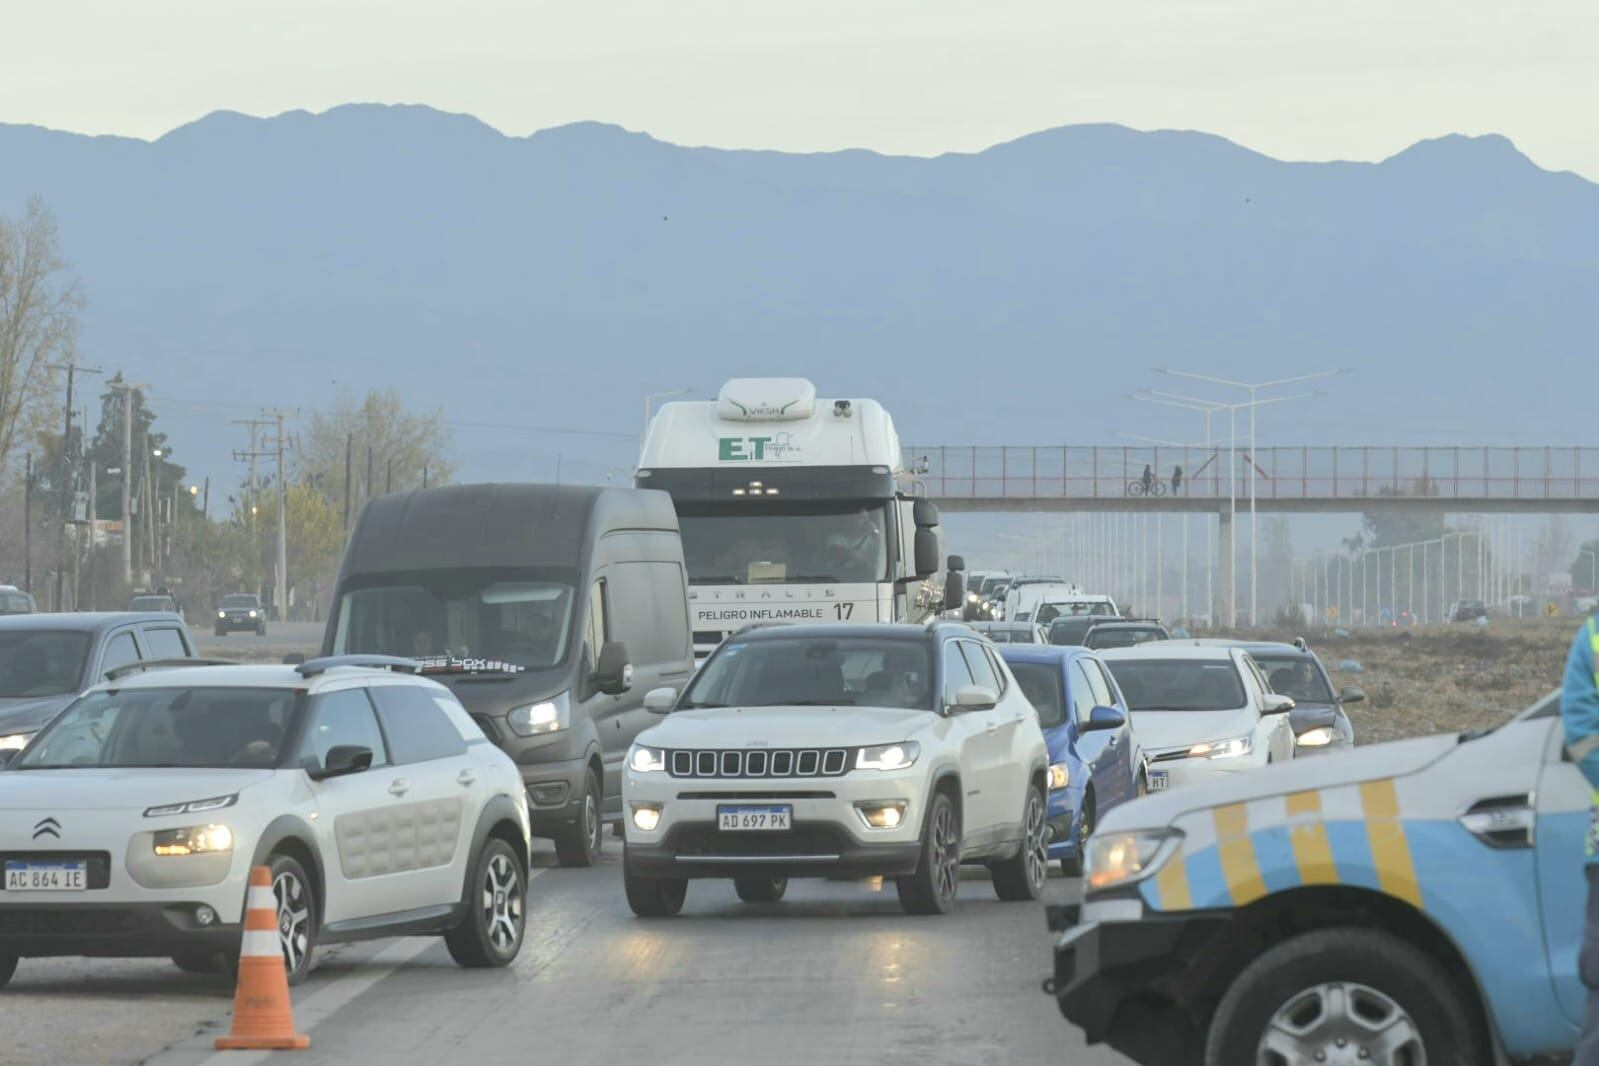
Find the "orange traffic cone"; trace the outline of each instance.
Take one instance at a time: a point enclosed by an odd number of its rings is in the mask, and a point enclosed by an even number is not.
[[[256,865],[251,870],[231,1034],[215,1040],[217,1050],[246,1050],[267,1049],[304,1050],[310,1047],[310,1037],[295,1033],[285,967],[277,931],[277,909],[270,868]]]

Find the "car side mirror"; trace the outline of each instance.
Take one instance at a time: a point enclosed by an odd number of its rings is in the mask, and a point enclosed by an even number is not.
[[[962,607],[965,599],[965,584],[962,574],[957,571],[951,570],[946,575],[944,597],[944,610],[952,610]]]
[[[594,686],[601,692],[608,695],[619,695],[628,691],[631,687],[633,670],[626,645],[620,642],[608,641],[600,649],[593,677]]]
[[[1343,687],[1340,691],[1338,701],[1342,704],[1350,704],[1364,702],[1366,698],[1364,691],[1359,686],[1349,685]]]
[[[652,713],[663,714],[669,713],[675,704],[678,694],[675,688],[668,686],[664,686],[649,690],[644,697],[644,708]]]
[[[373,752],[369,747],[354,745],[336,745],[330,748],[319,767],[315,765],[314,757],[308,757],[306,768],[308,776],[313,780],[318,781],[365,771],[370,768],[373,760]]]
[[[1280,714],[1292,711],[1296,705],[1295,701],[1290,697],[1282,694],[1274,693],[1268,693],[1263,696],[1261,712],[1264,715]]]
[[[1090,731],[1114,729],[1125,725],[1127,720],[1125,714],[1118,708],[1106,706],[1095,706],[1090,713],[1089,720],[1080,727],[1085,731]]]
[[[965,712],[990,709],[998,703],[998,694],[992,689],[986,686],[972,684],[961,686],[957,691],[954,705],[952,709],[958,712]]]

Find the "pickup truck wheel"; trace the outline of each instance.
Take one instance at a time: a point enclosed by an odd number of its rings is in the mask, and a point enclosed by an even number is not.
[[[601,793],[599,780],[591,769],[585,773],[583,794],[579,813],[575,823],[562,829],[554,838],[559,864],[564,867],[590,867],[599,860],[603,839],[603,826],[601,816]]]
[[[1453,978],[1437,961],[1410,944],[1388,933],[1368,928],[1348,927],[1320,930],[1295,937],[1268,950],[1245,969],[1225,993],[1213,1017],[1206,1045],[1205,1066],[1235,1066],[1242,1063],[1275,1066],[1344,1061],[1381,1066],[1448,1063],[1452,1066],[1488,1066],[1477,1029]]]
[[[647,918],[675,917],[681,910],[686,898],[687,879],[667,879],[642,877],[634,873],[624,850],[623,872],[626,896],[630,907],[637,916]]]
[[[1023,814],[1023,841],[1016,857],[990,865],[994,890],[1001,901],[1011,902],[1029,902],[1041,897],[1047,877],[1048,863],[1047,823],[1043,795],[1036,784],[1029,784]]]
[[[18,956],[12,954],[0,953],[0,988],[5,987],[13,976],[19,961]]]
[[[960,836],[959,817],[947,792],[936,792],[931,802],[924,831],[919,862],[914,874],[896,879],[896,889],[903,908],[908,914],[925,915],[946,914],[952,909],[958,885]]]

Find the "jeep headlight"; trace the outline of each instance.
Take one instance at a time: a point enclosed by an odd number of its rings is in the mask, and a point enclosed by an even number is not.
[[[904,769],[913,765],[919,754],[919,746],[916,742],[906,741],[898,743],[861,748],[858,752],[855,766],[856,770],[879,770],[888,771]]]
[[[634,745],[628,757],[628,764],[630,769],[639,773],[661,772],[665,770],[665,752],[661,749],[639,745]]]
[[[153,837],[153,849],[156,855],[169,857],[231,851],[234,843],[233,834],[227,826],[218,824],[207,825],[157,831]]]
[[[1176,852],[1182,834],[1168,829],[1130,831],[1092,836],[1088,843],[1085,873],[1088,889],[1096,890],[1137,882],[1155,873]]]
[[[508,713],[507,722],[513,732],[523,737],[557,732],[568,728],[570,724],[570,708],[569,693],[563,692],[553,697],[536,703],[515,708]]]

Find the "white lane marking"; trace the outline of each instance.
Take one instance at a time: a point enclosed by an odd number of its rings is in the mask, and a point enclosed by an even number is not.
[[[308,1033],[358,997],[389,976],[397,969],[441,942],[440,937],[412,937],[398,940],[386,947],[360,968],[315,991],[293,1007],[296,1031]],[[268,1061],[274,1053],[270,1051],[236,1052],[218,1052],[202,1060],[199,1066],[251,1066]],[[535,867],[528,874],[528,885],[551,867]]]

